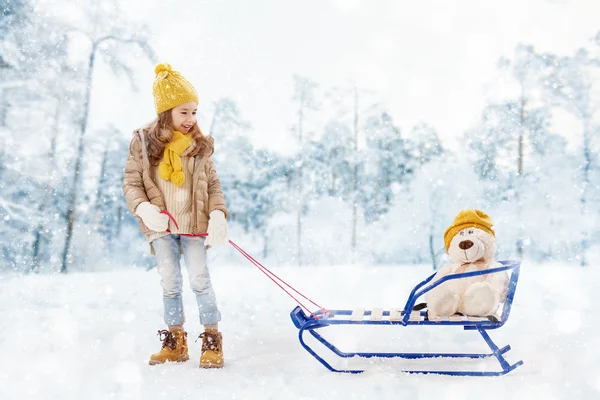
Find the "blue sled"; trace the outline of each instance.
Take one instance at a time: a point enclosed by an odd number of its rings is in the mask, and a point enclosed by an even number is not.
[[[298,305],[290,314],[293,323],[299,330],[299,339],[302,346],[325,367],[334,372],[355,373],[361,373],[365,370],[335,369],[314,351],[304,340],[304,333],[308,332],[321,343],[339,357],[345,358],[358,357],[368,358],[375,357],[392,358],[397,357],[410,359],[433,358],[439,357],[480,359],[494,356],[500,364],[502,370],[489,372],[479,371],[446,371],[424,370],[407,370],[402,372],[411,373],[436,374],[460,376],[497,376],[504,375],[522,365],[524,361],[518,361],[512,365],[502,356],[512,348],[508,345],[500,349],[492,340],[486,331],[500,328],[508,319],[515,293],[520,269],[520,261],[500,261],[503,266],[483,271],[479,271],[450,275],[430,284],[435,275],[435,273],[417,285],[411,292],[403,310],[396,309],[385,311],[378,309],[368,310],[358,309],[353,311],[349,310],[331,310],[325,313],[318,311],[308,317]],[[316,330],[333,325],[399,325],[403,326],[414,325],[447,325],[460,326],[465,330],[477,330],[490,348],[491,352],[482,354],[472,353],[463,354],[459,353],[382,353],[360,352],[343,352],[320,335]],[[507,298],[502,308],[501,317],[496,321],[481,317],[473,317],[457,315],[443,319],[427,320],[425,311],[419,311],[405,312],[404,310],[412,310],[418,298],[430,290],[448,280],[466,278],[481,275],[496,273],[511,270],[510,284]]]

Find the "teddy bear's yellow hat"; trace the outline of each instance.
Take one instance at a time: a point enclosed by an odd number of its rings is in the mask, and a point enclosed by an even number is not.
[[[455,218],[452,224],[447,229],[444,234],[444,242],[447,252],[453,238],[462,230],[471,227],[480,229],[495,237],[495,233],[493,229],[493,223],[490,217],[482,211],[475,209],[464,209],[466,210],[461,210]]]

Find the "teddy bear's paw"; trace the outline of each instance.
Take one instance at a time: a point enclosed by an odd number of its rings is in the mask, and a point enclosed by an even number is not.
[[[499,300],[496,292],[488,282],[477,282],[469,286],[465,292],[459,306],[459,311],[465,315],[476,316],[483,316],[492,315],[497,309]]]
[[[427,304],[430,315],[440,317],[445,316],[449,316],[455,314],[457,310],[459,302],[459,298],[457,294],[449,290],[445,290],[438,293],[427,300]]]

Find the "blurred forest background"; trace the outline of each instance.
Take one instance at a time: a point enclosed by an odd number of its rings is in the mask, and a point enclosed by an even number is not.
[[[215,160],[230,212],[231,237],[257,257],[274,263],[294,265],[360,263],[386,264],[425,263],[437,268],[444,259],[443,232],[461,208],[481,208],[494,218],[500,258],[525,257],[537,261],[565,261],[585,267],[600,253],[600,126],[599,115],[600,32],[572,54],[553,54],[523,43],[499,60],[497,68],[509,77],[517,94],[472,111],[480,115],[476,124],[457,137],[453,146],[445,145],[443,128],[424,121],[413,126],[400,126],[378,93],[356,82],[339,88],[300,74],[289,76],[289,101],[297,112],[283,132],[291,150],[284,153],[252,144],[253,120],[230,96],[211,100],[210,114],[204,117],[203,132],[216,138]],[[126,14],[90,1],[70,5],[79,17],[76,23],[60,18],[47,3],[28,0],[0,0],[0,185],[0,270],[24,272],[95,270],[135,265],[148,266],[153,262],[134,218],[129,214],[121,191],[122,173],[134,124],[107,124],[101,129],[88,129],[95,71],[106,67],[131,90],[139,90],[135,76],[163,61],[156,53],[149,28],[127,19]],[[554,124],[557,117],[570,123]],[[173,65],[185,74],[186,66]]]

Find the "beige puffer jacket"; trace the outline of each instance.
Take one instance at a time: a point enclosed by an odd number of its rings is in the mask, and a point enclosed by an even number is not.
[[[147,133],[141,129],[134,131],[134,137],[131,142],[129,154],[124,171],[123,190],[129,210],[138,219],[141,231],[149,241],[150,234],[155,233],[144,225],[141,219],[134,214],[137,207],[140,203],[147,201],[157,206],[164,211],[166,207],[162,193],[150,176],[150,164],[145,149]],[[209,215],[213,210],[221,210],[227,218],[228,213],[222,189],[211,156],[196,156],[194,160],[192,190],[192,215],[196,215],[191,234],[205,233],[207,231]],[[214,143],[213,137],[208,138]]]

